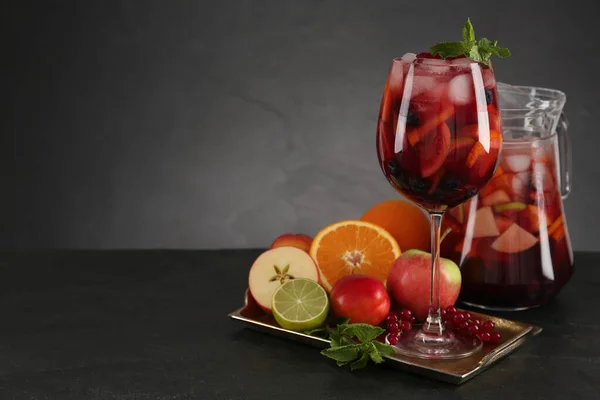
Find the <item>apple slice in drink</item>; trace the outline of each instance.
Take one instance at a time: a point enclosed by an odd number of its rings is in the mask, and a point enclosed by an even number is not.
[[[487,206],[481,208],[476,212],[475,217],[475,222],[473,230],[473,238],[492,237],[498,236],[500,233],[496,224],[493,212],[491,207]]]
[[[495,219],[497,228],[501,234],[505,232],[514,222],[512,219],[504,216],[496,216]]]
[[[506,253],[516,253],[527,250],[532,247],[538,242],[537,238],[514,222],[509,228],[492,243],[491,248],[499,252]]]
[[[509,203],[511,199],[510,198],[507,193],[503,190],[497,190],[482,198],[482,202],[484,206],[492,206],[507,203]]]
[[[274,292],[284,283],[292,279],[301,278],[311,279],[319,283],[319,272],[315,262],[308,253],[295,247],[285,246],[268,250],[259,255],[251,267],[248,280],[249,290],[252,296],[261,308],[267,312],[271,312],[271,305]]]

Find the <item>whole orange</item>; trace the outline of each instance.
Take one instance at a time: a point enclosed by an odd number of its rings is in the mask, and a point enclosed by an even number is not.
[[[395,238],[403,252],[410,249],[417,249],[430,252],[430,227],[429,220],[421,209],[416,205],[406,200],[396,199],[383,201],[370,208],[361,218],[361,220],[373,223],[385,229]]]

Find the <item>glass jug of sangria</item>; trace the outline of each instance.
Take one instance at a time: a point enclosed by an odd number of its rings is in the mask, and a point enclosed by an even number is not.
[[[573,256],[562,201],[570,193],[570,174],[571,154],[567,120],[562,112],[566,99],[565,93],[556,90],[503,84],[497,83],[503,133],[503,148],[499,164],[491,181],[471,200],[450,210],[445,215],[441,231],[451,228],[441,247],[441,255],[458,263],[462,273],[462,287],[459,299],[465,304],[491,310],[520,310],[542,305],[555,296],[569,280],[573,272]]]

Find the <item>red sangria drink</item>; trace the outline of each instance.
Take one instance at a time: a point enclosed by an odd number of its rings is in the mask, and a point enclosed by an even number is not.
[[[510,55],[509,51],[484,38],[476,42],[472,24],[468,20],[463,29],[463,42],[439,43],[431,47],[430,51],[417,54],[408,53],[392,62],[382,98],[377,129],[377,149],[380,166],[388,181],[395,190],[420,206],[430,214],[432,234],[431,250],[432,269],[429,316],[421,329],[403,334],[395,346],[397,353],[422,358],[457,358],[469,356],[481,348],[481,341],[475,337],[461,337],[445,329],[441,316],[439,288],[440,277],[439,252],[441,222],[445,211],[461,204],[476,195],[494,175],[502,148],[501,121],[498,109],[498,96],[495,77],[489,58],[493,53],[502,57]]]
[[[380,165],[390,184],[403,195],[428,210],[440,211],[457,206],[474,196],[491,178],[494,173],[502,146],[501,123],[498,107],[496,84],[492,68],[483,66],[466,57],[446,59],[426,53],[416,54],[405,54],[402,58],[394,60],[386,85],[379,117],[377,144]]]
[[[504,129],[504,146],[500,164],[489,184],[472,200],[450,210],[444,219],[442,229],[452,228],[442,244],[442,256],[453,260],[461,267],[462,281],[460,300],[469,305],[498,310],[519,310],[541,305],[554,297],[569,280],[573,272],[573,255],[562,203],[561,176],[559,172],[558,135],[524,129],[526,124],[530,129],[532,123],[522,124],[519,128],[514,123]]]

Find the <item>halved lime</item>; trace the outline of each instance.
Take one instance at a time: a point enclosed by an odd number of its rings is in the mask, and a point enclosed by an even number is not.
[[[318,328],[324,323],[327,317],[329,309],[329,301],[326,291],[316,282],[312,280],[301,278],[288,280],[275,291],[272,300],[272,312],[275,319],[279,324],[283,328],[295,331],[303,331]]]

